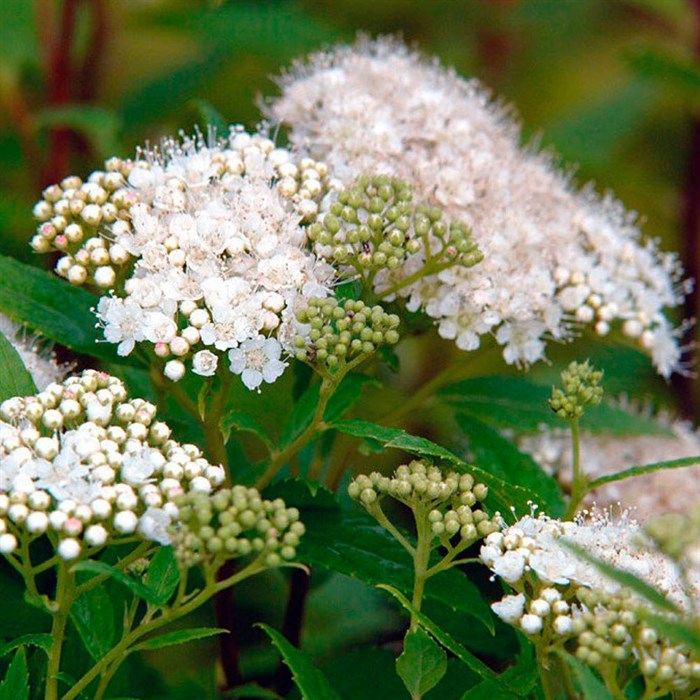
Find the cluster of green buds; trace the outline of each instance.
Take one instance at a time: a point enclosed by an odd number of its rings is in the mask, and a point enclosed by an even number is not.
[[[439,544],[447,548],[449,563],[459,553],[478,540],[500,529],[500,516],[490,517],[483,509],[476,507],[478,502],[483,502],[488,494],[488,488],[484,484],[476,483],[470,474],[451,471],[446,474],[438,467],[423,460],[415,460],[397,468],[393,476],[388,477],[378,472],[358,476],[349,484],[348,493],[382,524],[386,525],[387,520],[381,508],[381,500],[388,496],[412,509],[415,518],[418,537],[425,536],[431,544]],[[457,535],[460,541],[453,545],[451,541]]]
[[[670,692],[700,688],[700,658],[685,648],[672,642],[643,620],[644,610],[627,589],[613,594],[582,588],[575,590],[579,605],[572,608],[571,633],[575,638],[577,647],[575,654],[583,662],[599,669],[605,676],[607,667],[615,667],[622,664],[635,665],[643,676],[648,697],[658,697]]]
[[[371,354],[381,345],[395,345],[399,339],[398,327],[401,321],[397,315],[388,313],[379,305],[369,306],[360,300],[312,297],[308,301],[307,306],[297,313],[297,320],[311,328],[306,335],[299,335],[294,338],[293,343],[297,359],[314,364],[321,364],[331,370],[335,370],[342,366]]]
[[[585,406],[589,405],[594,406],[600,404],[603,394],[603,389],[600,385],[604,372],[596,370],[587,361],[583,363],[573,362],[561,374],[563,389],[554,388],[549,402],[552,409],[561,418],[571,420],[579,419],[583,415]]]
[[[644,528],[644,533],[646,537],[650,538],[656,548],[682,566],[686,563],[685,559],[692,558],[692,550],[698,547],[700,540],[700,506],[696,506],[688,513],[667,513],[655,516],[649,519]]]
[[[305,530],[304,524],[299,521],[299,511],[295,508],[288,508],[282,499],[268,500],[262,499],[257,489],[234,485],[232,489],[222,489],[213,494],[190,492],[181,496],[177,501],[179,509],[178,520],[170,530],[176,557],[183,569],[199,564],[209,565],[209,569],[216,569],[224,560],[253,555],[266,567],[275,567],[292,560],[296,555],[296,549]]]
[[[340,191],[328,212],[307,228],[308,237],[315,245],[317,253],[341,267],[342,271],[352,276],[358,275],[365,280],[371,281],[379,270],[395,270],[401,266],[408,256],[422,253],[426,276],[453,264],[474,265],[483,257],[465,224],[459,221],[445,222],[440,208],[412,204],[412,186],[406,181],[384,175],[371,176],[362,175],[347,189]]]
[[[85,182],[77,176],[70,176],[44,190],[41,200],[34,206],[33,213],[40,223],[31,242],[32,248],[39,253],[46,253],[54,250],[63,253],[56,266],[57,273],[76,286],[89,283],[101,288],[111,288],[117,279],[115,269],[124,265],[132,258],[126,249],[120,245],[110,244],[110,240],[120,228],[129,229],[129,210],[137,199],[127,186],[127,178],[133,166],[133,161],[111,158],[105,163],[105,171],[94,171]]]

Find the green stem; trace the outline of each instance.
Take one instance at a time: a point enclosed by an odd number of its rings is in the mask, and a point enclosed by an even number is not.
[[[58,567],[55,600],[56,607],[53,613],[53,620],[51,632],[52,644],[48,662],[45,695],[45,700],[58,700],[58,677],[60,670],[61,658],[66,628],[70,609],[76,594],[73,576],[68,569],[68,564],[62,561]]]
[[[378,503],[373,503],[368,510],[370,513],[377,521],[381,525],[390,532],[395,539],[396,539],[413,558],[416,554],[416,550],[386,516]]]
[[[420,503],[417,503],[413,511],[416,525],[417,543],[413,558],[414,562],[414,586],[412,600],[412,609],[410,627],[410,631],[415,631],[419,626],[417,614],[420,613],[427,574],[431,547],[432,534],[427,518],[427,513]]]
[[[97,678],[107,674],[112,675],[123,661],[134,649],[134,645],[143,637],[154,632],[160,628],[185,616],[201,606],[217,593],[240,582],[265,568],[261,558],[257,558],[237,574],[217,583],[213,576],[209,576],[205,588],[192,598],[182,605],[177,600],[172,608],[164,610],[160,616],[140,625],[133,630],[126,631],[122,639],[85,674],[76,683],[62,698],[62,700],[72,700],[77,697]]]
[[[155,549],[154,543],[144,541],[127,555],[113,565],[114,568],[122,571],[135,561],[147,555],[151,549]],[[108,574],[98,574],[76,588],[76,597],[105,582],[111,576]]]
[[[586,475],[581,467],[580,460],[580,439],[579,422],[577,418],[571,419],[572,447],[572,460],[573,476],[571,496],[565,519],[570,520],[576,513],[581,502],[588,492],[588,481]]]
[[[551,666],[553,659],[547,652],[540,643],[536,647],[536,656],[538,667],[539,676],[544,697],[544,700],[556,700],[557,696],[556,687],[553,676]]]
[[[224,467],[228,480],[231,476],[229,471],[228,456],[225,440],[221,430],[221,420],[223,415],[227,397],[227,391],[228,383],[224,381],[224,376],[222,373],[222,384],[218,391],[215,395],[205,415],[200,418],[202,425],[206,445],[209,458]]]

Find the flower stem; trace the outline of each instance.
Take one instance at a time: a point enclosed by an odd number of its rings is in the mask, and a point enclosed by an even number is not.
[[[571,496],[565,519],[571,519],[576,513],[581,502],[588,492],[588,480],[580,465],[580,439],[579,422],[577,418],[571,419],[572,447],[572,462],[573,476]]]
[[[45,700],[58,700],[58,677],[60,670],[61,658],[65,634],[70,608],[75,598],[75,583],[72,575],[68,569],[68,563],[61,561],[58,567],[55,600],[56,607],[53,613],[53,620],[51,632],[52,644],[48,662],[45,695]]]
[[[421,609],[425,583],[427,579],[428,564],[430,556],[432,535],[425,510],[420,504],[416,504],[414,512],[417,536],[417,543],[413,557],[414,563],[414,586],[412,600],[412,609],[410,627],[410,631],[415,631],[419,626],[417,614]]]

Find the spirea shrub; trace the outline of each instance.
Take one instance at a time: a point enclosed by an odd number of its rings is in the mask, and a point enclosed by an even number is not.
[[[633,216],[611,197],[580,189],[547,156],[521,145],[517,122],[481,87],[390,39],[325,50],[295,64],[280,80],[281,94],[264,106],[268,122],[250,131],[239,126],[165,139],[126,158],[116,155],[86,177],[69,175],[45,189],[33,212],[39,223],[30,246],[55,261],[55,275],[0,257],[10,293],[0,295],[0,377],[0,552],[10,586],[27,592],[7,606],[38,609],[48,626],[15,635],[0,628],[0,697],[72,700],[163,696],[138,680],[148,652],[219,634],[221,643],[198,656],[189,697],[288,697],[292,679],[308,700],[348,697],[499,697],[545,700],[691,700],[700,694],[700,531],[692,503],[698,484],[678,468],[698,463],[698,436],[688,424],[639,411],[604,392],[608,379],[635,392],[624,363],[647,362],[664,378],[683,369],[682,325],[668,316],[689,290],[676,257],[643,238]],[[572,343],[554,388],[517,372],[545,359],[552,343]],[[17,330],[21,322],[77,353],[72,366],[59,365]],[[594,497],[640,507],[640,521],[581,511]],[[257,620],[292,672],[277,668],[248,629]],[[359,649],[351,653],[336,624],[352,617]],[[410,621],[387,619],[386,592]],[[366,612],[351,608],[355,585],[380,587],[357,596]],[[636,348],[608,352],[610,337],[623,340]],[[234,598],[229,589],[258,573],[259,577]],[[316,605],[330,598],[334,615],[320,616]],[[318,669],[315,648],[329,661]],[[330,633],[311,627],[319,618]]]

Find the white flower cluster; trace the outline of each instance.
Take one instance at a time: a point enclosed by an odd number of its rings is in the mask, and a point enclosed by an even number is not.
[[[380,173],[410,181],[420,199],[441,205],[450,218],[458,218],[468,226],[485,259],[476,268],[453,267],[401,289],[413,309],[421,308],[438,323],[439,334],[465,351],[478,348],[482,334],[493,333],[508,363],[529,364],[544,357],[547,339],[564,340],[572,337],[580,327],[590,324],[601,337],[617,326],[649,351],[659,372],[666,377],[678,368],[681,354],[676,335],[663,313],[664,307],[676,307],[690,288],[680,283],[681,271],[675,256],[661,253],[652,242],[644,243],[631,215],[609,195],[602,199],[589,189],[578,192],[547,156],[521,147],[519,128],[477,81],[466,81],[432,61],[426,61],[396,41],[380,39],[313,55],[281,78],[282,95],[265,106],[267,118],[290,126],[290,140],[299,152],[323,159],[346,184],[362,173]],[[426,261],[415,259],[416,270]]]
[[[672,436],[644,435],[622,437],[582,432],[580,436],[580,455],[582,470],[590,480],[619,472],[634,466],[700,455],[700,433],[683,421],[668,421],[667,426],[672,432]],[[603,485],[588,497],[602,507],[621,503],[623,507],[634,509],[636,519],[643,523],[653,515],[666,512],[688,513],[697,504],[700,496],[700,465],[658,471]],[[524,435],[518,438],[518,448],[527,453],[550,474],[554,475],[564,488],[570,487],[572,471],[571,460],[571,439],[568,429],[545,429],[535,435]]]
[[[285,337],[284,328],[294,324],[293,315],[300,297],[326,295],[335,275],[333,269],[306,250],[306,234],[301,222],[317,214],[317,200],[326,188],[326,165],[307,159],[295,164],[287,150],[276,148],[270,139],[233,127],[228,139],[206,143],[200,138],[164,142],[159,150],[141,152],[135,162],[109,161],[106,172],[93,173],[85,184],[73,177],[45,191],[45,199],[35,207],[35,213],[42,221],[32,245],[40,251],[56,248],[68,252],[57,264],[57,272],[75,284],[90,282],[112,291],[101,298],[96,311],[108,342],[117,343],[120,355],[129,355],[137,343],[149,343],[166,362],[164,372],[171,380],[179,380],[186,371],[185,360],[190,358],[193,373],[208,377],[216,373],[221,355],[229,352],[232,372],[241,374],[249,389],[274,380],[282,373],[281,346],[275,335]]]
[[[643,674],[647,688],[654,690],[684,690],[696,686],[700,680],[700,660],[692,651],[665,638],[643,619],[650,605],[637,594],[602,574],[599,569],[560,544],[565,539],[580,546],[590,554],[619,570],[631,573],[644,580],[669,600],[680,607],[683,616],[691,615],[700,590],[700,576],[697,570],[681,570],[673,559],[648,546],[649,542],[634,522],[623,519],[614,525],[609,518],[599,515],[590,522],[562,522],[543,517],[526,517],[504,531],[489,535],[481,549],[480,557],[494,573],[508,583],[516,592],[493,604],[492,609],[505,622],[517,627],[530,636],[547,642],[550,648],[566,645],[582,661],[595,667],[604,665],[614,678],[616,673],[610,665],[628,664]]]
[[[49,384],[61,380],[66,373],[67,368],[58,364],[48,341],[20,326],[15,323],[5,315],[0,312],[0,332],[11,344],[19,356],[37,388],[41,390]]]
[[[170,438],[170,430],[166,424],[155,420],[156,407],[141,399],[129,400],[122,381],[101,372],[88,370],[61,383],[52,383],[35,396],[11,398],[0,404],[0,554],[12,554],[20,543],[47,534],[60,558],[71,560],[113,541],[136,536],[164,544],[170,544],[169,526],[179,513],[175,501],[180,495],[193,491],[208,494],[224,482],[224,468],[209,464],[195,445],[178,443]]]

